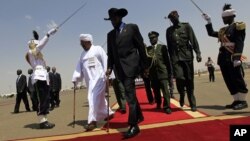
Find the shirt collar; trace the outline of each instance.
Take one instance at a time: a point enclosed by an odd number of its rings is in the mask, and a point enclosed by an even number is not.
[[[123,22],[122,22],[119,28],[120,31],[122,31],[122,30],[125,26],[126,24]]]

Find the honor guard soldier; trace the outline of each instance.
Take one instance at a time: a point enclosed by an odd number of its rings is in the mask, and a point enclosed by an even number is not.
[[[206,25],[207,32],[209,36],[217,38],[221,45],[219,49],[218,61],[217,62],[220,67],[221,72],[227,87],[234,100],[231,104],[225,106],[225,108],[228,108],[236,110],[240,110],[248,107],[248,105],[246,101],[246,98],[248,91],[246,84],[243,77],[241,68],[242,64],[241,59],[244,46],[244,42],[246,33],[245,30],[246,30],[246,26],[244,22],[235,22],[234,19],[236,16],[236,12],[235,10],[231,8],[231,4],[225,4],[223,8],[222,17],[223,23],[228,26],[223,27],[218,31],[214,31],[212,25],[210,15],[209,17],[206,13],[202,15],[204,19],[208,22]]]
[[[189,102],[191,109],[191,111],[196,111],[196,100],[194,94],[194,74],[193,57],[194,59],[193,53],[193,49],[196,54],[196,58],[197,62],[201,62],[202,58],[201,57],[201,53],[199,47],[199,45],[194,32],[190,24],[188,23],[183,23],[179,21],[179,16],[177,11],[173,11],[169,13],[168,17],[173,24],[173,25],[168,28],[167,27],[166,36],[169,54],[170,56],[173,68],[174,76],[176,80],[177,89],[180,95],[180,105],[182,108],[184,104],[185,90],[186,90]]]
[[[167,47],[166,45],[158,44],[158,39],[159,33],[155,32],[156,31],[152,31],[148,33],[149,41],[150,39],[151,46],[147,47],[146,50],[148,60],[149,64],[149,77],[151,81],[151,85],[154,93],[155,95],[155,100],[157,104],[157,109],[161,109],[162,100],[161,95],[161,90],[162,92],[164,101],[163,102],[163,107],[164,111],[168,114],[171,114],[170,99],[170,95],[168,87],[168,81],[170,77],[171,79],[172,73],[172,68],[169,56]]]
[[[57,30],[56,28],[52,28],[41,40],[39,40],[39,36],[37,32],[33,30],[34,39],[30,40],[28,44],[29,49],[26,55],[26,59],[34,71],[33,75],[32,76],[32,83],[34,86],[36,90],[35,90],[37,94],[38,102],[37,114],[40,122],[39,127],[41,129],[48,129],[52,128],[56,125],[47,121],[47,116],[49,113],[50,100],[49,87],[49,81],[48,74],[46,68],[46,63],[43,57],[42,50],[45,46],[49,40],[50,36],[55,34]]]

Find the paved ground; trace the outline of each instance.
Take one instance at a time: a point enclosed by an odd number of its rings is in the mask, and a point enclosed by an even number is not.
[[[15,98],[0,99],[0,141],[5,140],[26,139],[30,138],[47,136],[64,135],[62,134],[80,133],[84,130],[82,125],[86,124],[87,115],[87,111],[88,107],[86,98],[87,94],[85,89],[77,90],[76,95],[76,110],[75,114],[76,118],[76,124],[74,128],[71,126],[73,119],[73,91],[65,91],[61,93],[61,103],[60,107],[55,109],[50,113],[48,117],[49,121],[55,123],[56,127],[52,129],[48,130],[39,130],[37,124],[38,120],[35,112],[25,112],[24,104],[21,102],[20,113],[18,114],[12,114],[15,102]],[[216,76],[216,82],[208,82],[208,77],[205,73],[199,77],[197,75],[195,78],[195,93],[197,101],[197,105],[199,110],[213,117],[221,116],[226,115],[235,115],[239,116],[243,115],[250,116],[250,106],[246,109],[240,111],[236,111],[228,109],[224,109],[224,105],[228,104],[232,102],[232,98],[229,93],[219,72],[217,72],[215,78]],[[245,73],[246,74],[245,78],[248,85],[248,90],[250,83],[250,70],[246,70]],[[110,91],[111,96],[110,101],[111,104],[115,103],[115,98],[112,87]],[[175,96],[178,100],[178,94],[175,89]],[[247,98],[248,103],[250,104],[250,95]]]

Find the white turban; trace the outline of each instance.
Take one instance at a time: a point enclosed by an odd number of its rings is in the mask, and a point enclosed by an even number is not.
[[[91,34],[80,34],[80,40],[85,41],[91,41],[89,42],[93,43],[93,39]]]
[[[222,17],[226,17],[236,15],[236,11],[233,9],[229,9],[222,12]]]

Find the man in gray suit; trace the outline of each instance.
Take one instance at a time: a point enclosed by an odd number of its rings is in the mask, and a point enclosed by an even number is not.
[[[108,60],[108,67],[106,75],[110,75],[113,69],[113,65],[115,68],[115,73],[117,74],[117,78],[121,81],[125,89],[125,94],[129,107],[129,112],[128,123],[130,126],[129,130],[124,134],[124,138],[129,138],[137,135],[140,131],[139,126],[138,128],[138,123],[144,120],[144,118],[139,104],[136,96],[135,85],[135,78],[139,75],[141,71],[144,71],[144,75],[148,75],[148,70],[146,66],[146,56],[145,49],[142,36],[141,35],[138,26],[135,24],[126,24],[122,22],[122,18],[126,16],[128,12],[123,8],[119,9],[115,8],[111,8],[108,12],[109,14],[109,18],[105,18],[105,20],[110,20],[114,28],[108,33],[107,38]]]

